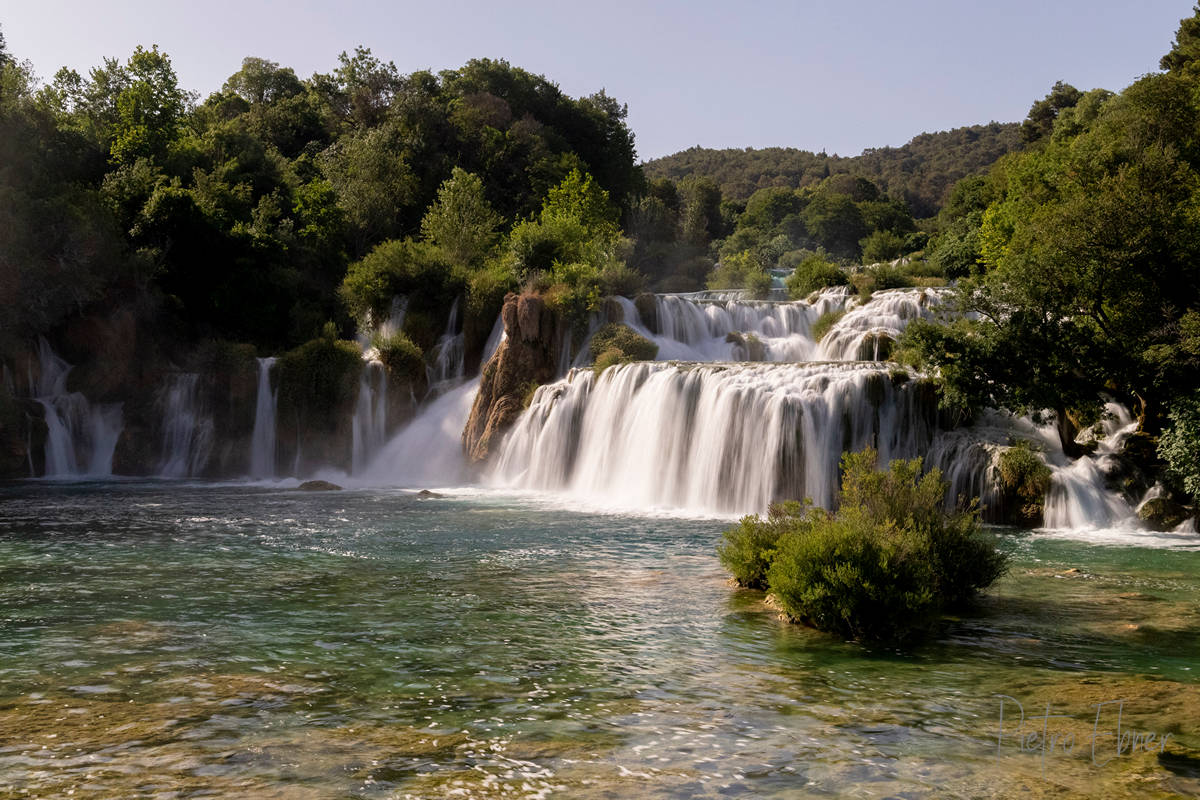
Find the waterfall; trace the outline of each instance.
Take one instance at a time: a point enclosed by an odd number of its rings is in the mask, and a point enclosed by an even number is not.
[[[624,323],[659,346],[658,360],[707,362],[744,360],[748,352],[744,342],[752,335],[762,346],[762,360],[774,362],[885,360],[890,353],[890,345],[910,322],[918,318],[933,319],[943,315],[948,289],[899,289],[876,292],[867,303],[861,303],[846,286],[822,290],[807,300],[782,302],[742,300],[737,297],[715,299],[707,293],[687,295],[671,294],[655,296],[658,334],[648,328],[633,302],[622,297],[611,298],[620,307]],[[819,343],[813,338],[812,325],[825,314],[845,312]],[[587,360],[584,354],[573,366],[582,366]]]
[[[565,379],[538,389],[530,406],[505,439],[488,480],[495,485],[564,491],[599,503],[615,501],[636,507],[666,507],[729,513],[762,512],[771,501],[809,497],[828,508],[834,502],[841,453],[874,445],[883,461],[925,453],[935,433],[929,396],[916,381],[894,381],[885,367],[861,363],[706,365],[645,362],[612,367],[597,377],[592,370],[575,370]]]
[[[251,440],[250,477],[258,479],[275,477],[276,443],[276,416],[278,391],[271,391],[270,372],[276,360],[272,358],[258,358],[258,379],[254,425]]]
[[[379,360],[367,360],[361,373],[355,411],[352,421],[352,473],[357,474],[361,472],[383,445],[386,439],[387,418],[387,374],[385,366]]]
[[[1105,418],[1102,422],[1102,433],[1093,454],[1070,460],[1063,454],[1057,436],[1048,426],[1044,431],[1048,463],[1052,472],[1052,485],[1045,504],[1045,527],[1050,528],[1112,528],[1137,529],[1142,527],[1134,510],[1117,494],[1106,489],[1105,475],[1115,455],[1120,451],[1125,439],[1137,429],[1137,423],[1126,408],[1116,403],[1107,403]]]
[[[431,362],[427,369],[430,394],[439,394],[461,383],[464,375],[465,340],[463,332],[459,331],[459,307],[460,299],[456,298],[452,305],[445,331],[433,348],[431,355]]]
[[[467,479],[467,468],[462,447],[462,432],[467,422],[480,379],[475,378],[440,396],[422,410],[383,448],[361,476],[364,482],[408,486],[443,486],[461,483]]]
[[[168,377],[159,397],[159,405],[162,416],[162,437],[161,456],[157,471],[159,476],[175,478],[196,476],[200,474],[208,463],[213,441],[213,420],[201,411],[199,396],[199,376],[194,373],[177,373]]]
[[[44,338],[40,338],[38,351],[39,373],[36,382],[30,375],[29,382],[34,399],[43,407],[47,433],[45,449],[45,476],[50,477],[109,477],[112,473],[112,460],[122,429],[122,407],[120,403],[92,405],[80,392],[68,392],[65,386],[72,366],[57,356]]]

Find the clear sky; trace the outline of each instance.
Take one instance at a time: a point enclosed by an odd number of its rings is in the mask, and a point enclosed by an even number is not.
[[[300,77],[331,70],[339,53],[361,43],[405,72],[458,67],[472,57],[501,58],[549,78],[574,97],[602,89],[626,104],[641,158],[650,159],[696,145],[711,147],[788,146],[852,156],[867,147],[900,145],[919,133],[990,121],[1017,121],[1059,78],[1082,88],[1122,89],[1140,75],[1157,69],[1158,58],[1169,49],[1180,18],[1192,15],[1192,0],[1087,1],[1083,0],[1014,0],[1004,3],[943,0],[828,2],[665,0],[592,2],[503,0],[424,2],[217,0],[182,2],[175,0],[3,0],[0,21],[11,54],[32,61],[36,72],[47,80],[63,64],[84,73],[106,56],[126,58],[137,44],[157,44],[171,56],[182,85],[205,95],[218,88],[248,54],[293,67]]]

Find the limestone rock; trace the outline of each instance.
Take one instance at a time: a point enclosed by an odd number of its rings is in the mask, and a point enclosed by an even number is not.
[[[556,316],[540,297],[530,294],[518,295],[511,293],[506,296],[501,314],[506,337],[494,355],[483,367],[480,385],[462,438],[464,449],[471,464],[487,460],[493,446],[523,410],[523,401],[531,383],[540,384],[548,383],[555,377],[558,328]]]

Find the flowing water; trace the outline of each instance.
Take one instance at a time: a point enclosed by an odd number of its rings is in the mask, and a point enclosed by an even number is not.
[[[912,652],[868,649],[780,622],[755,593],[731,590],[713,552],[724,521],[584,513],[522,496],[462,491],[429,500],[391,489],[312,494],[250,485],[120,484],[0,486],[0,797],[476,798],[1169,797],[1200,792],[1193,754],[1200,745],[1200,538],[1177,535],[1115,548],[1017,531],[994,534],[1014,566],[971,614],[950,621],[934,641]],[[1096,766],[1082,741],[1072,754],[1019,751],[1015,701],[1032,717],[1051,702],[1055,727],[1090,734],[1098,703],[1124,698],[1123,728],[1172,733],[1170,760],[1143,753]],[[1007,695],[1005,736],[999,742],[998,695]],[[1102,740],[1099,762],[1115,754],[1113,741]]]
[[[160,477],[177,478],[200,475],[207,464],[212,449],[214,433],[213,421],[201,406],[199,399],[199,376],[194,373],[177,373],[168,377],[159,397],[162,421],[161,456],[157,472]]]
[[[81,393],[67,391],[67,380],[72,366],[57,356],[45,339],[39,339],[39,374],[28,378],[29,394],[42,406],[47,432],[45,451],[45,476],[54,478],[105,477],[112,475],[112,460],[122,429],[121,403],[93,404]]]
[[[278,390],[272,391],[271,387],[270,374],[276,358],[258,358],[258,377],[255,416],[251,440],[250,477],[260,479],[274,477],[276,472],[276,442]]]

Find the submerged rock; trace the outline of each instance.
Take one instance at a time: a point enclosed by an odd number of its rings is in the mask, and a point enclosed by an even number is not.
[[[446,495],[430,491],[431,490],[423,489],[416,493],[416,497],[424,499],[444,498]]]
[[[343,490],[342,486],[323,480],[310,480],[299,485],[298,490],[311,492],[330,491]]]

